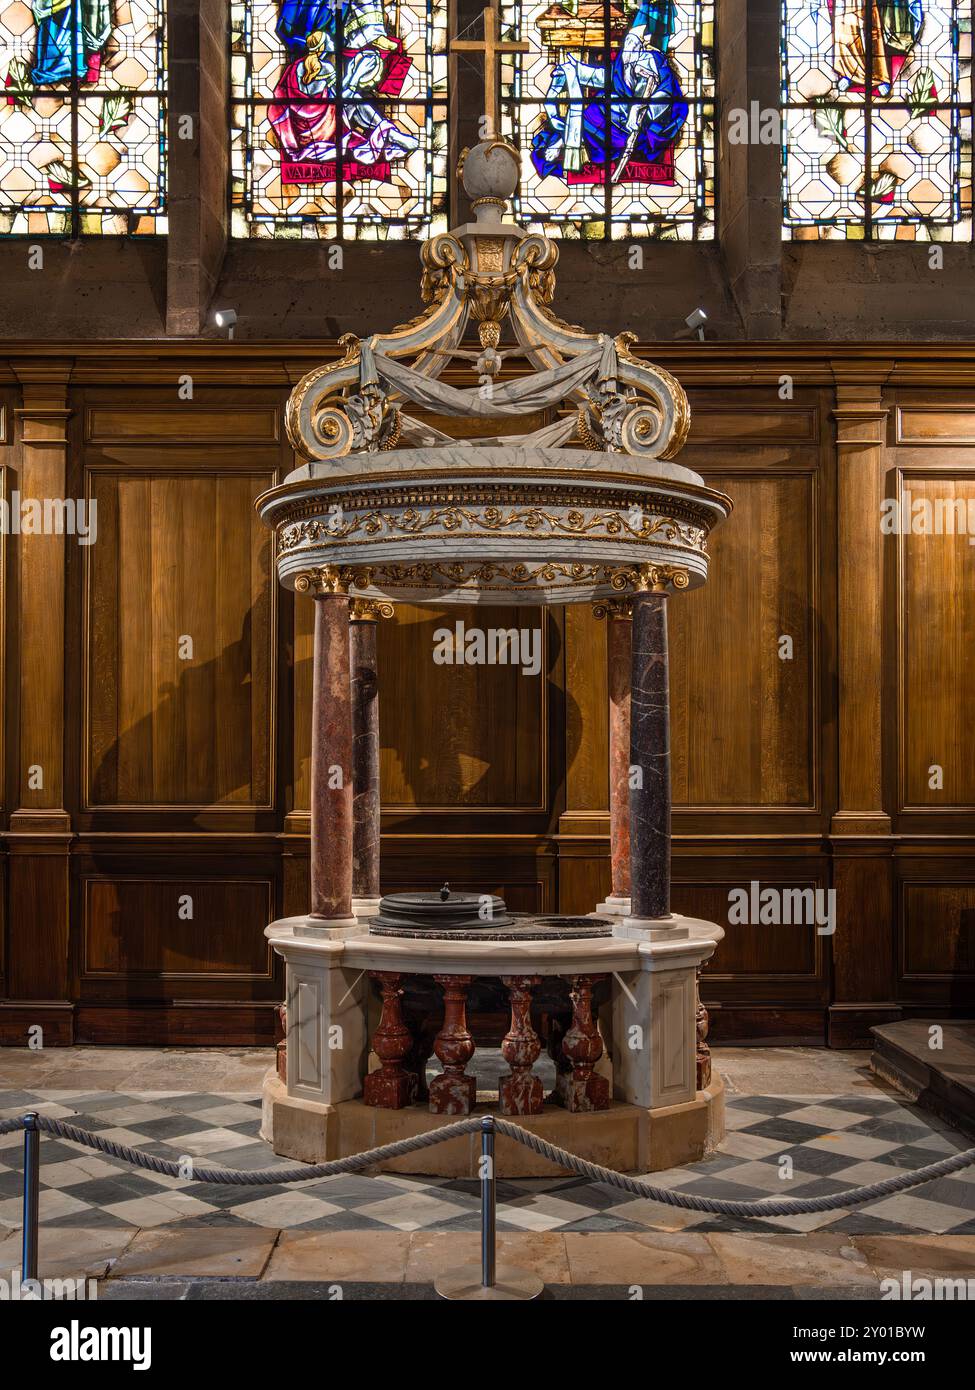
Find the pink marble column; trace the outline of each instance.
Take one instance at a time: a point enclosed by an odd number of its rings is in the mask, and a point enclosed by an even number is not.
[[[611,896],[615,899],[630,899],[629,767],[632,618],[628,602],[620,600],[619,611],[610,613],[607,634],[608,657],[609,723],[610,822],[612,878]]]
[[[340,925],[352,924],[352,843],[353,809],[351,683],[347,594],[334,576],[318,571],[306,587],[315,592],[315,614],[311,770],[311,916]]]
[[[380,841],[381,831],[379,702],[377,664],[377,628],[380,618],[393,616],[392,604],[354,597],[349,604],[349,625],[352,696],[353,845],[353,878],[352,893],[358,911],[367,908],[377,911],[380,894]]]

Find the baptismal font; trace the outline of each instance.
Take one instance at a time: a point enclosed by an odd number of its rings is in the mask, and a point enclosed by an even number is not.
[[[462,173],[474,220],[428,240],[421,249],[423,314],[389,332],[343,340],[345,357],[308,374],[293,390],[286,415],[291,442],[306,462],[256,502],[261,516],[278,534],[278,579],[315,603],[310,911],[269,925],[266,935],[287,966],[285,1063],[265,1079],[263,1134],[277,1153],[314,1162],[354,1153],[493,1107],[562,1147],[618,1169],[646,1171],[698,1158],[723,1134],[721,1080],[711,1077],[697,995],[697,974],[723,935],[719,926],[671,912],[667,606],[672,595],[706,582],[708,533],[730,512],[730,500],[674,460],[688,434],[689,410],[683,389],[669,374],[632,354],[632,334],[594,334],[564,322],[552,312],[558,245],[507,220],[519,177],[519,151],[492,137],[467,153]],[[612,895],[589,916],[511,914],[501,898],[431,882],[428,893],[379,893],[379,734],[374,673],[377,625],[397,604],[590,604],[608,621]],[[477,1092],[467,1007],[479,990],[505,1002],[511,1022],[500,1049],[508,1068],[493,1093]],[[466,1176],[477,1171],[476,1137],[463,1137],[393,1161],[395,1170]],[[426,419],[502,422],[540,414],[549,422],[531,432],[456,439]],[[498,1171],[507,1175],[551,1174],[552,1163],[501,1138]],[[439,1015],[439,1027],[426,1046],[403,1005],[418,990]],[[556,1086],[547,1098],[534,1067],[544,1044],[556,1065]],[[457,387],[441,379],[449,366],[452,378],[473,371],[477,385]],[[430,1043],[443,1070],[426,1081]]]

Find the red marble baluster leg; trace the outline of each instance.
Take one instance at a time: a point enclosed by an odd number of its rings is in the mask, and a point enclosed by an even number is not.
[[[412,1103],[416,1093],[416,1076],[404,1068],[403,1062],[410,1049],[412,1040],[402,1016],[401,1000],[402,990],[400,973],[370,972],[370,977],[378,981],[382,992],[382,1009],[380,1021],[372,1039],[372,1047],[382,1063],[380,1069],[367,1075],[363,1087],[363,1099],[366,1104],[383,1108],[400,1109]]]
[[[284,1038],[276,1044],[276,1072],[279,1079],[286,1084],[287,1080],[287,1005],[283,1002],[278,1009],[278,1015]]]
[[[466,1002],[467,992],[472,980],[471,976],[435,975],[434,980],[443,987],[444,994],[444,1020],[434,1044],[434,1051],[444,1068],[444,1072],[429,1083],[429,1108],[433,1114],[469,1114],[476,1102],[476,1079],[465,1074],[465,1067],[474,1055],[475,1042],[466,1025]]]
[[[533,1074],[532,1068],[541,1050],[541,1042],[531,1024],[530,1013],[532,988],[540,982],[540,976],[506,976],[501,979],[509,993],[511,1009],[511,1025],[501,1044],[501,1054],[511,1070],[499,1081],[499,1100],[501,1113],[508,1115],[536,1114],[543,1110],[544,1097],[541,1079]]]
[[[563,1052],[572,1065],[572,1072],[558,1077],[555,1097],[572,1113],[608,1109],[610,1100],[608,1079],[594,1072],[594,1067],[603,1053],[603,1044],[592,1015],[592,989],[604,976],[577,975],[569,978],[573,1015],[572,1023],[563,1040]]]
[[[696,1088],[700,1090],[705,1089],[710,1085],[712,1072],[711,1063],[711,1053],[707,1041],[709,1026],[709,1016],[700,998],[699,990],[701,973],[699,968],[697,975],[696,1036]]]

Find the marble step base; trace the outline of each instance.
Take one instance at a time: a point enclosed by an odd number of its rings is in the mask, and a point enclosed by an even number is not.
[[[650,1110],[616,1101],[606,1110],[573,1115],[553,1105],[540,1115],[518,1117],[514,1122],[581,1157],[626,1173],[659,1171],[697,1160],[712,1152],[724,1136],[724,1081],[715,1073],[707,1090],[698,1091],[692,1102]],[[269,1071],[263,1084],[263,1120],[261,1134],[276,1154],[312,1164],[350,1155],[454,1123],[457,1116],[432,1115],[425,1104],[392,1111],[366,1105],[358,1098],[332,1106],[292,1097],[274,1071]],[[477,1178],[481,1139],[477,1132],[441,1145],[431,1146],[381,1166],[381,1171],[453,1178]],[[554,1177],[566,1172],[522,1145],[498,1134],[495,1153],[499,1178]],[[475,1114],[497,1114],[497,1095],[481,1093]]]

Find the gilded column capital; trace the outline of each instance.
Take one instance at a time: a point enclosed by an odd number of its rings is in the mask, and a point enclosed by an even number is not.
[[[635,571],[631,583],[634,590],[639,593],[651,592],[657,594],[667,594],[670,589],[681,590],[688,588],[689,578],[687,570],[676,565],[640,565]]]
[[[592,612],[594,617],[600,620],[605,618],[609,620],[631,621],[633,613],[633,601],[631,597],[600,599],[592,604]]]
[[[376,623],[381,619],[389,619],[393,617],[395,612],[393,604],[387,601],[360,597],[354,597],[349,599],[349,623]]]
[[[303,594],[311,594],[315,596],[348,594],[350,587],[355,584],[360,572],[348,566],[338,566],[324,565],[300,572],[296,577],[294,583],[295,592]]]

